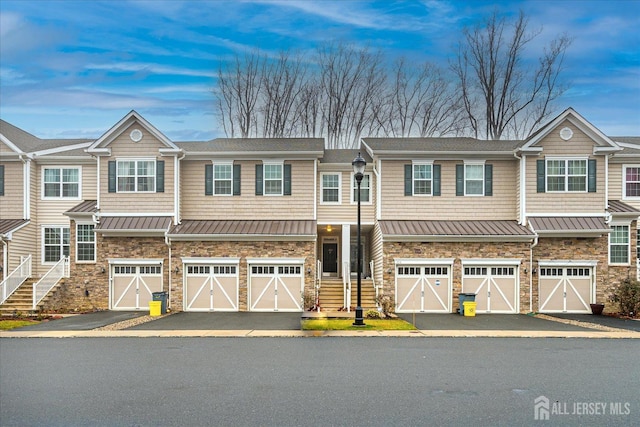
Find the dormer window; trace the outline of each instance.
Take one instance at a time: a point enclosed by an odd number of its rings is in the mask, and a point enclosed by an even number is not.
[[[546,187],[549,192],[587,192],[587,159],[548,159],[546,167],[547,173],[547,178]]]
[[[155,160],[119,160],[117,163],[117,192],[155,192]]]

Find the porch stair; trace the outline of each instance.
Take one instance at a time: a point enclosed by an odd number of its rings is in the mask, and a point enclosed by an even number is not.
[[[41,307],[45,305],[48,300],[64,280],[64,279],[60,281],[38,305],[38,309],[33,310],[33,284],[37,282],[39,279],[29,278],[2,304],[0,304],[0,316],[10,316],[14,317],[20,315],[30,315],[38,312]]]
[[[347,311],[344,305],[343,291],[344,292],[342,279],[328,278],[323,278],[321,284],[319,299],[321,311],[326,312],[330,312]],[[361,301],[363,310],[365,311],[376,308],[375,295],[375,290],[371,279],[362,279],[361,284]],[[356,280],[352,280],[351,287],[351,311],[354,311],[357,304],[357,284]]]

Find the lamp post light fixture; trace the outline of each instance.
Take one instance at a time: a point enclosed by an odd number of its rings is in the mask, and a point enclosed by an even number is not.
[[[359,152],[358,156],[353,160],[352,164],[354,172],[354,176],[357,183],[357,263],[357,305],[355,311],[355,321],[352,326],[365,326],[361,301],[361,287],[362,265],[361,231],[361,194],[360,190],[366,164],[366,161],[362,158]]]

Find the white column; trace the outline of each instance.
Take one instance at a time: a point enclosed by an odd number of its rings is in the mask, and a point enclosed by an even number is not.
[[[340,274],[342,277],[342,273],[346,267],[350,272],[350,224],[342,224],[342,235],[341,242],[342,242],[341,246],[342,260]]]

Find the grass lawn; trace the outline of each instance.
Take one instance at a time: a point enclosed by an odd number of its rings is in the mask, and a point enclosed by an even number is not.
[[[354,319],[334,319],[320,318],[318,319],[308,319],[301,322],[302,330],[415,330],[416,328],[411,324],[401,319],[364,319],[365,327],[357,327],[353,326]]]
[[[9,330],[26,326],[33,324],[39,323],[38,321],[28,320],[16,320],[10,319],[12,320],[0,320],[0,330]]]

